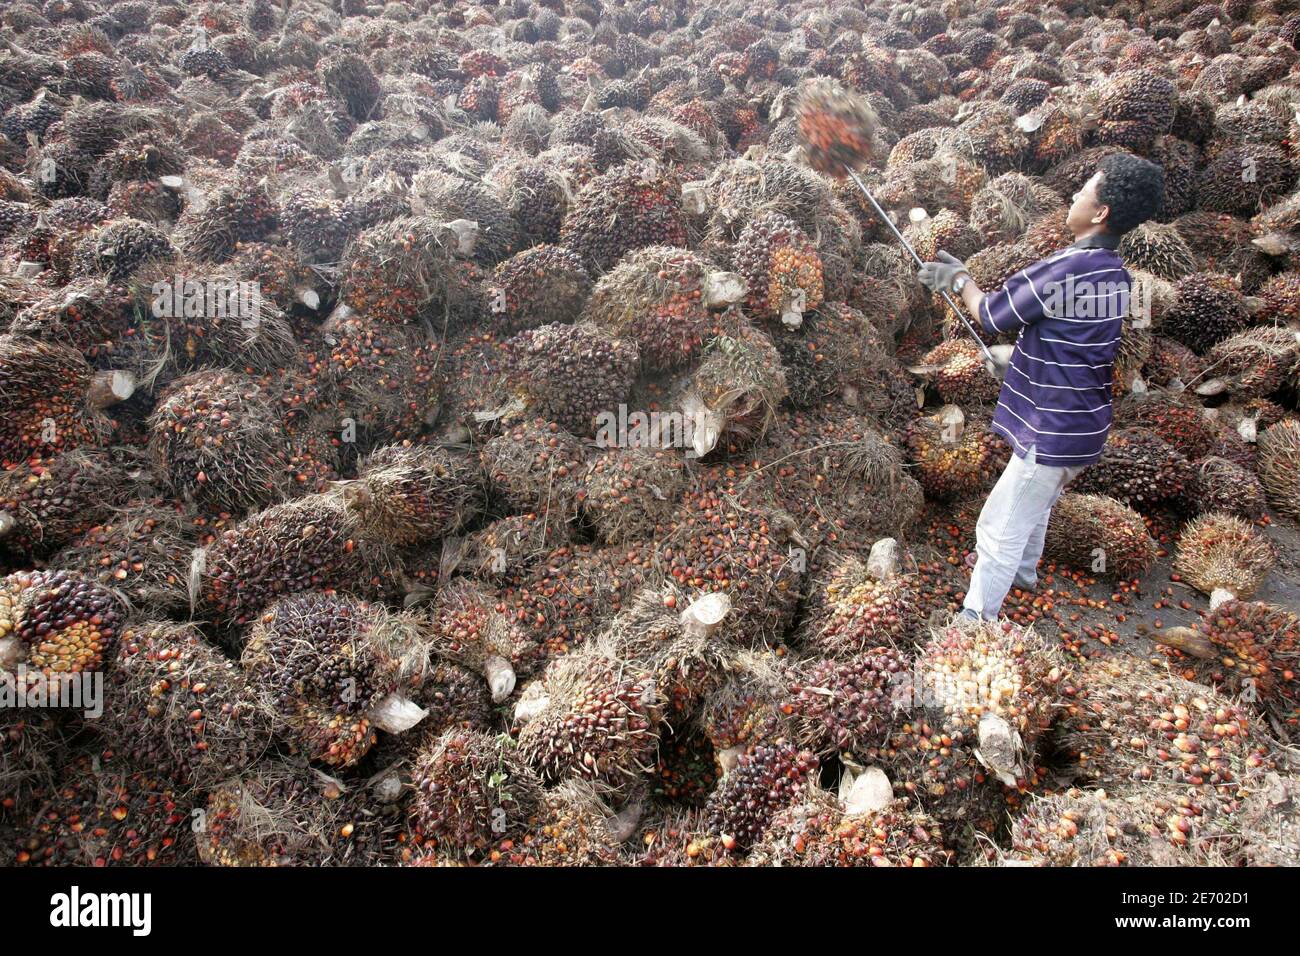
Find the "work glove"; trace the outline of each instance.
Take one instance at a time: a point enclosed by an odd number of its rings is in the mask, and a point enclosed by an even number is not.
[[[933,292],[941,292],[950,291],[954,280],[960,274],[968,271],[964,263],[944,251],[939,251],[938,256],[938,261],[925,262],[920,268],[918,277],[922,284]]]
[[[1014,351],[1015,345],[998,344],[987,347],[992,357],[992,361],[986,358],[983,363],[987,371],[996,378],[1000,380],[1004,379]]]

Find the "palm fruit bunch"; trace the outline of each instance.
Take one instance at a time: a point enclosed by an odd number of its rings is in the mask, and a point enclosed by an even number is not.
[[[969,217],[969,226],[989,243],[1017,241],[1032,223],[1061,205],[1061,198],[1054,190],[1037,180],[1018,172],[1007,172],[989,181],[972,199]]]
[[[419,685],[429,664],[429,650],[415,618],[391,613],[379,605],[328,592],[312,591],[283,598],[266,609],[253,623],[242,651],[241,665],[251,681],[268,696],[293,741],[309,759],[337,767],[349,767],[361,759],[375,742],[374,727],[399,730],[402,707],[420,710],[402,695],[406,687]],[[385,710],[398,710],[399,722],[390,721]]]
[[[693,867],[735,867],[742,861],[725,847],[721,838],[708,831],[706,813],[703,808],[689,808],[685,810],[669,810],[653,816],[638,829],[633,845],[641,848],[635,862],[638,866],[664,868]]]
[[[360,234],[347,246],[342,263],[341,298],[351,308],[366,318],[376,321],[398,323],[414,322],[427,315],[441,327],[446,323],[449,303],[446,288],[452,260],[459,247],[457,233],[449,226],[426,216],[408,216],[373,226]]]
[[[1176,112],[1176,88],[1173,83],[1153,70],[1138,68],[1116,73],[1101,89],[1097,104],[1100,121],[1095,132],[1097,142],[1122,147],[1142,154],[1148,150],[1156,137],[1168,133],[1173,126]]]
[[[1162,834],[1176,847],[1199,847],[1202,836],[1209,840],[1232,818],[1244,797],[1274,761],[1259,722],[1243,705],[1204,685],[1188,681],[1127,654],[1095,658],[1080,668],[1074,694],[1060,719],[1057,750],[1081,779],[1122,797],[1141,796],[1156,814]]]
[[[499,114],[500,88],[497,79],[491,76],[481,75],[469,79],[462,88],[455,101],[456,108],[476,120],[495,123],[500,119]]]
[[[822,538],[832,547],[866,552],[884,535],[903,536],[918,516],[925,502],[921,485],[906,472],[901,451],[878,430],[869,418],[844,413],[829,405],[823,415],[791,415],[775,442],[775,457],[782,462],[773,471],[772,479],[779,501],[798,520],[802,535],[810,539]],[[809,454],[810,449],[823,454]]]
[[[940,629],[921,647],[908,681],[895,689],[893,700],[899,712],[883,744],[858,750],[857,755],[867,763],[880,763],[897,773],[903,790],[920,801],[940,822],[990,834],[1000,825],[1008,805],[1020,791],[1034,787],[1040,774],[1035,762],[1041,741],[1057,711],[1067,670],[1060,652],[1036,633],[1007,623],[956,621]]]
[[[510,507],[519,511],[552,514],[559,520],[575,514],[583,493],[582,479],[587,467],[587,451],[580,441],[557,424],[538,418],[513,425],[484,444],[481,450],[481,460],[492,491]]]
[[[36,796],[49,788],[52,783],[58,758],[64,745],[63,731],[54,715],[40,710],[21,710],[12,706],[0,710],[0,791],[0,826],[28,818],[37,807],[33,806]]]
[[[185,158],[174,145],[150,130],[126,137],[105,154],[100,163],[111,180],[116,183],[124,180],[150,180],[167,175],[176,175],[184,172]]]
[[[863,96],[846,89],[833,79],[822,78],[808,82],[799,90],[796,105],[796,125],[807,162],[816,170],[834,177],[842,176],[845,168],[860,169],[879,153],[879,118]]]
[[[279,309],[286,312],[301,307],[314,311],[320,304],[319,278],[312,270],[300,262],[291,251],[281,246],[259,241],[242,241],[237,244],[229,262],[230,271],[244,280],[257,282],[261,294]]]
[[[1252,596],[1275,562],[1277,555],[1274,545],[1250,523],[1232,515],[1220,512],[1209,512],[1191,521],[1182,530],[1174,560],[1174,571],[1191,585],[1211,597],[1212,606],[1228,599],[1245,599]]]
[[[141,470],[130,461],[120,461],[107,451],[91,447],[60,453],[48,459],[36,457],[7,471],[0,472],[0,555],[26,560],[35,557],[47,557],[110,516],[114,508],[126,503],[142,485]]]
[[[352,419],[365,438],[361,445],[376,445],[418,438],[430,421],[438,398],[437,349],[418,328],[398,326],[354,315],[335,315],[319,331],[319,344],[310,354],[308,362],[313,378],[343,417]]]
[[[921,258],[928,261],[935,259],[941,250],[964,259],[982,248],[984,244],[981,236],[961,217],[951,210],[943,209],[933,216],[926,215],[907,226],[906,234]]]
[[[30,210],[27,203],[0,199],[0,240],[13,234],[24,235],[35,225],[37,220],[36,213]]]
[[[294,328],[283,313],[260,296],[260,291],[244,284],[227,268],[209,271],[205,281],[182,279],[166,271],[148,270],[137,276],[137,288],[159,290],[161,281],[172,290],[172,316],[167,319],[166,328],[152,332],[152,340],[168,335],[174,344],[169,354],[165,349],[162,357],[178,369],[225,366],[245,372],[278,372],[293,359],[296,338]],[[168,300],[164,291],[155,300],[154,308],[166,307]],[[196,312],[191,311],[191,304],[203,306]],[[205,289],[200,296],[195,286]]]
[[[345,213],[345,205],[332,194],[316,187],[290,188],[277,198],[281,231],[304,262],[312,264],[339,262],[348,243],[353,237],[354,223]]]
[[[572,322],[577,319],[592,290],[592,284],[581,259],[567,248],[541,243],[524,250],[498,264],[486,288],[492,325],[503,332],[512,333],[547,324]]]
[[[1142,580],[1155,564],[1158,553],[1157,544],[1148,532],[1141,515],[1121,502],[1104,495],[1067,492],[1059,498],[1051,513],[1045,538],[1044,555],[1049,561],[1058,561],[1075,568],[1092,570],[1096,573],[1122,580]]]
[[[501,189],[510,212],[517,225],[520,247],[527,248],[540,244],[554,244],[558,242],[564,216],[572,190],[580,187],[585,180],[552,162],[554,155],[544,149],[543,131],[549,136],[550,118],[532,107],[521,112],[514,123],[508,125],[505,136],[507,142],[516,138],[524,143],[526,148],[536,146],[541,156],[502,161],[492,168],[488,178]],[[588,171],[594,176],[593,168]]]
[[[363,537],[342,501],[326,495],[312,495],[265,509],[217,535],[214,541],[195,555],[191,584],[196,602],[220,623],[231,627],[246,624],[279,597],[316,589],[336,589],[361,597],[373,597],[387,590],[393,569],[391,556],[386,549]]]
[[[964,215],[974,197],[987,181],[986,171],[980,164],[948,147],[944,146],[928,158],[913,163],[893,164],[888,168],[876,194],[878,201],[889,209],[918,208],[949,208]],[[862,200],[854,199],[855,208],[862,209]],[[867,225],[874,226],[875,219],[868,219]]]
[[[1184,678],[1224,688],[1227,693],[1258,705],[1285,725],[1293,726],[1300,722],[1300,683],[1297,679],[1297,665],[1300,661],[1300,619],[1289,609],[1264,602],[1227,600],[1212,610],[1192,627],[1166,628],[1154,636],[1171,657],[1171,664]]]
[[[240,242],[252,242],[264,239],[277,226],[279,211],[265,184],[248,175],[228,175],[216,180],[206,192],[199,188],[200,202],[191,202],[176,220],[175,239],[178,248],[188,256],[201,261],[222,262],[232,255]],[[292,213],[287,225],[292,229],[298,215],[296,206],[289,206]]]
[[[680,185],[675,173],[658,168],[655,164],[626,163],[600,175],[583,187],[568,209],[561,232],[561,243],[579,255],[593,276],[602,274],[614,267],[628,252],[648,246],[687,246],[685,219],[679,200]]]
[[[1232,279],[1224,275],[1198,272],[1186,276],[1175,284],[1176,299],[1174,305],[1163,317],[1160,328],[1161,333],[1183,343],[1199,354],[1203,354],[1218,342],[1245,330],[1249,320],[1242,296]]]
[[[161,609],[179,609],[188,604],[187,582],[192,548],[181,514],[175,509],[151,502],[133,503],[113,513],[72,540],[51,559],[51,565],[85,574],[103,586],[120,591],[135,605]]]
[[[1148,430],[1167,443],[1173,450],[1189,459],[1200,458],[1209,452],[1216,437],[1215,425],[1206,418],[1204,409],[1197,403],[1176,392],[1165,391],[1135,394],[1118,403],[1114,417],[1123,427],[1140,427]]]
[[[1294,414],[1277,401],[1266,398],[1251,398],[1243,401],[1234,399],[1206,411],[1206,416],[1220,425],[1220,437],[1225,430],[1234,431],[1241,440],[1255,441],[1262,432],[1273,425],[1292,418]],[[1285,395],[1278,395],[1279,400],[1285,401]]]
[[[824,570],[813,579],[798,632],[799,642],[804,648],[821,656],[836,659],[866,652],[871,647],[909,645],[921,618],[917,603],[916,583],[911,576],[897,573],[896,558],[882,568],[882,559],[875,555],[867,562],[852,553],[824,559]]]
[[[1300,317],[1300,306],[1295,305],[1300,295],[1300,273],[1290,271],[1275,275],[1266,281],[1255,293],[1265,302],[1260,312],[1262,319],[1291,323]]]
[[[1208,350],[1205,357],[1207,365],[1212,369],[1211,377],[1196,386],[1199,395],[1212,395],[1227,391],[1237,398],[1251,398],[1266,397],[1300,381],[1300,335],[1294,329],[1277,326],[1257,326],[1223,339]]]
[[[108,689],[101,733],[133,767],[163,768],[180,782],[202,788],[224,781],[257,761],[271,746],[273,714],[259,688],[247,680],[235,664],[209,643],[195,626],[156,620],[133,623],[122,632]]]
[[[1190,466],[1185,457],[1149,429],[1138,427],[1117,428],[1111,432],[1100,460],[1083,471],[1073,485],[1076,491],[1107,495],[1139,510],[1147,510],[1183,495],[1191,479]]]
[[[454,662],[475,672],[485,681],[494,703],[501,703],[513,693],[517,678],[516,671],[525,669],[533,663],[533,648],[522,631],[510,617],[491,591],[479,583],[464,577],[447,582],[438,592],[431,612],[428,633],[432,652],[437,658]]]
[[[408,698],[427,713],[411,730],[398,735],[384,735],[372,752],[374,766],[384,766],[391,762],[404,761],[452,728],[485,731],[495,726],[496,712],[489,693],[481,674],[448,660],[433,660],[426,671],[421,686],[409,690]]]
[[[578,437],[586,437],[595,433],[606,416],[617,413],[620,404],[624,403],[638,372],[640,361],[637,346],[632,340],[617,338],[598,326],[580,323],[537,326],[518,333],[503,344],[501,368],[513,395],[521,401],[527,414],[554,422]]]
[[[1244,143],[1238,146],[1227,146],[1211,156],[1202,171],[1197,188],[1197,202],[1201,210],[1235,215],[1250,216],[1282,198],[1294,187],[1297,177],[1297,162],[1278,145]]]
[[[554,656],[566,653],[598,632],[645,584],[654,561],[646,549],[615,546],[599,548],[583,544],[558,547],[533,567],[510,576],[501,596],[505,611],[521,630],[525,639],[524,650],[529,657],[520,656],[526,664],[545,655]]]
[[[1156,346],[1158,337],[1151,332],[1152,326],[1157,327],[1177,299],[1172,283],[1148,273],[1135,270],[1130,273],[1131,283],[1131,293],[1128,320],[1120,331],[1122,335],[1126,330],[1131,334],[1140,330],[1141,334],[1131,340],[1133,344],[1129,345],[1121,339],[1122,350],[1127,360],[1140,359],[1144,366],[1152,356],[1161,352]],[[1162,341],[1181,350],[1178,354],[1190,356],[1193,362],[1199,361],[1198,357],[1184,346],[1165,337]],[[1159,359],[1153,366],[1153,372],[1158,371]]]
[[[637,344],[644,369],[664,373],[692,363],[713,326],[710,310],[735,304],[745,293],[732,274],[721,272],[707,260],[687,249],[655,245],[630,252],[596,282],[583,314],[583,319]]]
[[[364,57],[349,51],[337,51],[322,58],[316,65],[316,69],[326,90],[346,103],[349,114],[360,123],[369,120],[381,95],[380,84]]]
[[[778,405],[787,395],[786,380],[779,353],[769,335],[739,317],[728,317],[705,343],[697,366],[680,389],[677,400],[685,419],[686,436],[696,455],[702,457],[717,449],[734,452],[751,446],[764,436],[776,418]]]
[[[423,446],[391,445],[377,449],[360,462],[356,481],[344,483],[342,493],[349,513],[354,517],[361,534],[397,546],[411,545],[445,536],[460,529],[479,512],[483,504],[483,488],[477,463],[446,449]]]
[[[905,434],[909,456],[916,466],[916,476],[927,497],[946,501],[991,487],[1009,459],[1010,450],[1005,441],[989,428],[987,417],[964,415],[957,406],[948,405],[935,414],[916,419]]]
[[[777,212],[764,212],[752,219],[741,232],[732,251],[733,264],[748,286],[747,308],[765,320],[779,320],[787,326],[796,327],[802,323],[802,313],[815,309],[822,302],[824,293],[823,266],[816,246],[791,218]]]
[[[1216,455],[1209,455],[1192,463],[1193,479],[1189,491],[1189,502],[1198,513],[1221,512],[1255,522],[1264,516],[1267,506],[1267,499],[1263,486],[1253,472],[1238,463]]]
[[[73,253],[73,269],[78,275],[103,277],[111,281],[123,281],[130,278],[147,265],[171,262],[178,253],[165,233],[155,226],[135,219],[120,219],[95,229],[79,241]]]
[[[475,223],[477,227],[469,253],[473,261],[484,267],[490,267],[509,257],[517,248],[517,226],[504,199],[496,187],[467,180],[462,176],[430,169],[413,175],[411,186],[412,202],[424,215],[449,223],[459,220]]]
[[[1140,791],[1118,794],[1102,790],[1071,789],[1053,795],[1031,795],[1022,810],[1012,818],[1008,849],[999,855],[1003,865],[1098,867],[1205,865],[1229,862],[1211,839],[1200,847],[1179,846],[1165,839],[1165,828],[1158,812]],[[1227,846],[1228,840],[1218,839],[1219,846]]]
[[[359,452],[354,443],[344,440],[350,437],[348,423],[325,410],[311,411],[304,407],[294,407],[299,397],[310,393],[310,388],[281,395],[281,401],[286,410],[283,420],[288,443],[288,457],[292,486],[295,493],[320,493],[328,490],[344,470],[349,470]],[[282,384],[294,389],[303,384],[303,380],[292,374],[282,380]]]
[[[801,799],[819,765],[815,755],[784,742],[758,744],[741,755],[735,767],[727,771],[703,810],[707,834],[716,837],[727,852],[744,852],[761,839],[775,815]]]
[[[612,619],[600,638],[618,658],[647,674],[665,723],[672,728],[695,716],[705,695],[717,687],[725,662],[726,652],[718,639],[720,630],[731,610],[731,603],[725,594],[713,593],[691,598],[687,591],[666,580],[659,587],[652,584],[645,587]],[[668,743],[665,739],[660,746],[661,757]]]
[[[171,224],[181,212],[182,204],[177,194],[154,180],[124,180],[114,184],[110,190],[106,201],[111,215],[139,220],[154,224]]]
[[[806,235],[815,235],[830,206],[831,193],[825,179],[805,167],[777,159],[768,159],[761,162],[737,159],[718,166],[705,183],[705,198],[710,215],[706,237],[709,245],[725,245],[733,242],[751,221],[766,211],[777,212],[793,220]]]
[[[1137,384],[1142,368],[1150,354],[1154,337],[1147,325],[1131,318],[1122,322],[1119,341],[1114,359],[1113,382],[1113,391],[1116,396],[1131,392],[1136,388],[1142,388]]]
[[[819,753],[828,754],[836,751],[855,752],[882,744],[888,736],[894,719],[895,695],[905,690],[910,677],[911,661],[904,653],[892,647],[877,646],[864,651],[811,659],[796,667],[783,710],[792,721],[799,742]]]
[[[235,867],[270,867],[337,864],[346,858],[350,807],[340,783],[311,768],[271,758],[210,789],[195,830],[198,856],[208,866]]]
[[[687,485],[684,460],[675,450],[631,447],[611,447],[594,459],[583,478],[586,493],[582,503],[583,514],[601,540],[608,544],[628,544],[653,537],[656,527],[670,525]]]
[[[191,76],[204,75],[213,80],[232,69],[230,61],[218,50],[206,45],[200,46],[192,46],[178,58],[177,64],[182,71]]]
[[[751,849],[745,862],[750,866],[853,867],[926,867],[948,865],[952,855],[945,847],[941,827],[927,815],[901,801],[863,812],[849,812],[834,795],[815,788],[801,801],[776,814],[763,836]]]
[[[0,335],[0,382],[5,383],[0,398],[0,466],[9,468],[33,455],[48,455],[80,446],[97,444],[105,429],[104,421],[87,405],[94,371],[78,352],[65,346],[16,335]]]
[[[525,687],[515,711],[519,756],[545,780],[556,782],[572,776],[585,777],[619,787],[651,769],[659,738],[658,727],[663,715],[663,704],[651,674],[619,658],[609,643],[596,642],[554,660],[546,668],[539,682]]]
[[[1123,257],[1128,268],[1148,272],[1162,279],[1173,282],[1181,279],[1197,270],[1198,259],[1191,248],[1174,227],[1168,224],[1148,222],[1137,226],[1124,235],[1118,250]]]
[[[486,582],[499,583],[508,573],[528,569],[557,549],[572,543],[572,528],[568,522],[552,519],[545,512],[514,515],[492,521],[467,536],[457,565],[471,575]]]
[[[77,573],[62,570],[18,571],[0,581],[0,667],[34,688],[44,688],[75,675],[102,670],[111,658],[128,611],[121,596]]]
[[[1300,516],[1300,421],[1288,417],[1268,427],[1259,435],[1258,474],[1272,506],[1279,512],[1294,517]]]
[[[709,685],[692,720],[712,748],[718,770],[724,773],[736,767],[740,755],[757,745],[795,739],[796,726],[787,710],[789,703],[792,671],[789,662],[769,651],[729,650],[709,678]]]
[[[872,308],[872,302],[863,300],[872,294],[860,283],[852,298],[856,305],[839,302],[825,302],[817,310],[805,314],[799,328],[774,331],[774,337],[786,374],[789,402],[796,408],[810,408],[825,400],[842,397],[874,403],[888,401],[888,388],[880,388],[879,379],[891,371],[892,358],[888,353],[885,336],[863,312]]]
[[[593,784],[579,780],[568,780],[545,792],[532,829],[517,840],[506,840],[490,853],[484,864],[498,866],[615,866],[622,862],[617,830],[617,819]]]
[[[1234,275],[1241,271],[1244,280],[1259,281],[1261,268],[1266,273],[1269,268],[1267,259],[1251,242],[1253,233],[1249,222],[1231,215],[1198,209],[1179,217],[1172,223],[1206,268],[1216,275]]]
[[[967,338],[946,340],[922,356],[919,372],[932,380],[943,402],[962,406],[985,405],[996,400],[1002,384],[987,368],[979,347]]]
[[[80,752],[64,770],[62,784],[29,832],[23,855],[35,865],[132,866],[192,866],[197,863],[191,829],[194,796],[183,785],[152,769],[135,770],[109,753]],[[71,859],[59,859],[65,853],[73,854]]]
[[[519,839],[530,830],[531,823],[543,802],[542,782],[520,757],[515,742],[507,735],[493,737],[481,732],[451,729],[419,755],[412,770],[413,795],[409,811],[427,847],[431,842],[441,851],[470,860],[487,856],[503,840]]]
[[[727,594],[734,611],[722,632],[727,639],[742,646],[782,643],[795,614],[805,553],[793,549],[807,549],[810,543],[800,533],[793,517],[745,481],[733,483],[724,475],[732,469],[722,464],[715,473],[708,475],[688,490],[673,531],[662,539],[644,544],[643,549],[680,587]]]
[[[250,376],[214,369],[195,372],[173,381],[162,394],[149,420],[149,448],[156,470],[176,495],[201,506],[236,512],[274,502],[287,494],[290,479],[286,435],[277,410],[264,390]]]
[[[1149,383],[1165,388],[1176,388],[1201,378],[1206,368],[1204,360],[1180,342],[1161,335],[1155,335],[1152,340],[1151,349],[1143,366],[1143,372]]]
[[[1161,203],[1155,217],[1158,221],[1169,223],[1194,208],[1202,155],[1198,146],[1174,133],[1156,138],[1146,157],[1161,166],[1164,172],[1164,187]],[[1187,131],[1179,128],[1178,133],[1186,135]]]

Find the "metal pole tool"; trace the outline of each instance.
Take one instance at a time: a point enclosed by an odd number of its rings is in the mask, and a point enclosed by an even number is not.
[[[848,175],[867,198],[878,216],[880,217],[911,256],[918,266],[925,264],[911,245],[878,203],[866,186],[852,169],[845,164],[845,169]],[[955,301],[947,290],[943,290],[940,294],[978,345],[987,360],[996,368],[1005,363],[998,363],[982,339],[966,317],[963,308]]]

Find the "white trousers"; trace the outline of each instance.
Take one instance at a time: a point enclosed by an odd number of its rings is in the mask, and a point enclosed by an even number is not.
[[[1037,581],[1037,565],[1042,553],[1051,510],[1067,484],[1082,471],[1082,467],[1057,467],[1036,464],[1036,448],[1031,445],[1024,458],[1013,455],[982,509],[976,528],[977,559],[964,603],[965,608],[987,619],[995,619],[1013,583],[1031,588]]]

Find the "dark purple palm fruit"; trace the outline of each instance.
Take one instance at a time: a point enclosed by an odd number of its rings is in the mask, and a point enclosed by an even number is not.
[[[502,365],[509,392],[522,403],[521,413],[555,422],[578,437],[591,436],[610,415],[617,416],[620,404],[625,401],[639,369],[639,354],[635,343],[612,336],[604,330],[588,324],[552,324],[524,330],[504,343]]]

